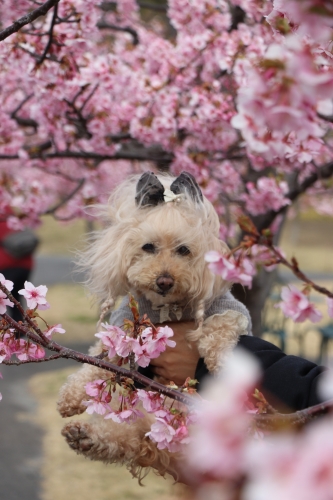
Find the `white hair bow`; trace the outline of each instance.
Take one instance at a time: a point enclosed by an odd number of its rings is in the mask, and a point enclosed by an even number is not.
[[[176,194],[172,191],[168,189],[165,189],[163,194],[164,198],[164,203],[171,202],[178,200],[182,196],[181,192],[180,194]]]

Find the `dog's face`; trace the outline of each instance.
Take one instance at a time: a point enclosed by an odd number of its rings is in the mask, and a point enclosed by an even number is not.
[[[187,220],[169,204],[161,210],[154,210],[152,214],[147,214],[146,220],[140,224],[136,233],[135,242],[131,240],[132,258],[126,274],[129,286],[133,291],[144,294],[154,305],[173,304],[185,305],[200,293],[203,284],[204,260],[201,250],[202,242],[196,242],[193,233],[199,229],[191,227]]]

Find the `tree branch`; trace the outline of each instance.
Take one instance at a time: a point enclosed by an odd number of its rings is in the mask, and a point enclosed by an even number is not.
[[[195,399],[188,395],[174,390],[152,380],[136,371],[131,371],[90,355],[87,355],[69,348],[62,346],[55,342],[48,339],[43,335],[47,342],[37,337],[42,333],[35,324],[31,327],[39,334],[34,333],[22,323],[18,323],[5,313],[1,315],[5,320],[8,323],[16,330],[22,333],[35,342],[47,349],[58,353],[59,357],[67,359],[72,359],[82,364],[86,363],[106,370],[119,376],[132,379],[133,381],[161,394],[181,402],[192,407],[195,403]],[[8,294],[8,291],[0,285],[0,286],[11,299],[11,294]],[[29,317],[23,312],[25,320]]]
[[[262,414],[254,415],[254,422],[259,429],[268,431],[293,426],[302,426],[321,415],[328,413],[333,408],[333,399],[328,401],[293,413],[287,414],[276,413],[272,414]]]
[[[166,152],[162,150],[157,151],[156,146],[151,148],[142,148],[121,150],[112,155],[78,151],[72,151],[68,150],[42,154],[34,153],[30,154],[30,159],[39,159],[43,160],[64,158],[81,159],[88,159],[95,160],[100,162],[106,160],[127,160],[150,161],[167,163],[168,164],[172,162],[174,155],[171,153]],[[19,154],[11,155],[0,154],[0,160],[15,160],[19,159]]]
[[[27,14],[17,20],[11,25],[0,32],[0,41],[4,40],[14,33],[18,31],[24,26],[31,23],[39,17],[44,15],[53,7],[60,1],[58,0],[47,0],[44,4]]]
[[[100,29],[108,29],[116,31],[120,31],[129,33],[132,36],[133,40],[133,45],[138,45],[139,43],[139,37],[137,33],[133,28],[129,27],[120,27],[116,25],[110,24],[103,20],[101,20],[97,23],[97,27]]]

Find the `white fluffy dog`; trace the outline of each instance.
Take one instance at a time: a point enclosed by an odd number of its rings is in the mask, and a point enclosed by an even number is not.
[[[225,254],[228,250],[226,244],[219,239],[219,219],[211,203],[205,198],[193,177],[185,172],[176,178],[168,176],[156,176],[148,171],[140,177],[136,176],[119,186],[101,212],[108,226],[100,232],[83,257],[83,263],[89,274],[88,287],[103,304],[103,314],[117,298],[130,293],[139,301],[140,315],[146,313],[154,324],[170,321],[182,321],[195,319],[197,328],[188,334],[188,339],[197,342],[200,355],[211,373],[217,373],[223,365],[224,359],[237,343],[239,335],[249,334],[251,328],[249,314],[245,307],[233,298],[229,291],[230,285],[219,276],[213,275],[205,263],[204,256],[211,249]],[[94,460],[102,460],[107,463],[125,463],[134,475],[140,475],[143,467],[153,466],[161,475],[170,470],[170,454],[164,450],[158,450],[155,444],[145,436],[149,429],[152,417],[148,415],[131,424],[118,424],[99,415],[89,423],[76,421],[66,425],[62,432],[70,446],[78,452]],[[110,377],[110,373],[85,364],[79,371],[71,376],[61,390],[58,408],[63,418],[82,413],[87,408],[82,402],[88,399],[84,387],[87,382]],[[124,319],[131,316],[126,296],[119,308],[111,316],[110,324],[122,326]],[[94,355],[101,353],[102,347],[98,343],[90,352]]]

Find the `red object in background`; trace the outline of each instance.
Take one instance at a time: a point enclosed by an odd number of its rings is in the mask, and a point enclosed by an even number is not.
[[[2,221],[0,224],[0,271],[4,272],[5,269],[14,268],[18,268],[16,267],[27,269],[33,269],[33,259],[32,254],[19,259],[13,257],[5,250],[1,244],[2,241],[5,237],[14,232],[13,230],[9,229],[6,222]]]

